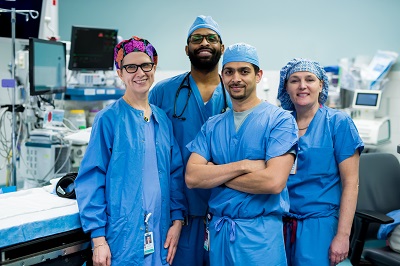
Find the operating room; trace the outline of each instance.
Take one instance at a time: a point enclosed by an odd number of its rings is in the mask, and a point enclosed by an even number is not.
[[[113,36],[109,57],[113,58],[115,45],[121,40],[137,36],[147,39],[157,48],[158,60],[154,83],[190,70],[190,62],[185,52],[187,41],[187,30],[197,15],[211,16],[219,25],[225,48],[234,43],[246,43],[256,47],[263,76],[257,87],[257,97],[280,107],[280,103],[277,98],[281,68],[292,58],[308,58],[319,62],[328,74],[330,81],[327,105],[334,109],[340,109],[353,119],[365,146],[363,153],[389,153],[400,161],[400,65],[398,57],[400,50],[400,33],[399,26],[400,0],[348,0],[326,1],[321,0],[287,1],[256,0],[252,1],[225,0],[217,1],[156,0],[152,1],[62,0],[0,0],[0,78],[2,82],[0,88],[0,222],[0,265],[32,265],[61,258],[67,253],[81,253],[83,258],[90,249],[87,236],[80,231],[80,222],[75,201],[69,199],[65,207],[56,192],[58,181],[69,174],[78,172],[89,141],[91,126],[97,113],[123,96],[125,89],[117,74],[113,60],[109,66],[90,69],[70,63],[72,51],[78,47],[71,40],[80,30],[105,31]],[[38,49],[43,44],[63,55],[61,80],[50,76],[59,76],[58,69],[38,69],[29,64],[41,64],[32,53],[38,53],[38,57],[47,56],[48,48]],[[30,247],[33,254],[23,254],[21,246],[36,239],[43,240],[48,249],[39,256],[34,242]],[[69,238],[65,232],[71,232],[71,243],[66,246],[54,247],[47,239],[54,235]],[[58,90],[44,92],[32,83],[41,79],[36,75],[45,76],[40,82],[57,83]],[[376,96],[376,104],[358,102],[356,98],[366,94]],[[94,46],[105,45],[97,40],[88,39],[84,39]],[[21,202],[26,198],[33,203],[35,196],[39,202],[31,206]],[[36,190],[44,188],[47,194],[42,198]],[[9,196],[20,192],[21,198]],[[26,224],[22,220],[32,220],[32,225]],[[67,215],[59,216],[57,208]],[[48,215],[48,220],[43,222],[40,218]],[[348,260],[340,265],[352,265]],[[25,260],[28,264],[17,264]],[[25,206],[19,208],[19,201]]]

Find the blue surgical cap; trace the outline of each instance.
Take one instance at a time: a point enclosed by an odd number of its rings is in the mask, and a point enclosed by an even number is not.
[[[196,30],[201,28],[205,28],[210,29],[216,32],[219,36],[222,41],[221,35],[219,29],[219,25],[213,20],[211,16],[209,16],[199,15],[195,20],[189,30],[187,38]]]
[[[228,63],[233,62],[247,62],[255,65],[260,68],[259,61],[257,53],[256,48],[248,44],[244,43],[235,43],[237,44],[230,45],[225,51],[223,56],[223,60],[222,64],[223,66]]]
[[[326,102],[328,95],[329,83],[328,78],[325,71],[318,62],[307,59],[299,58],[295,58],[290,61],[281,69],[280,74],[280,81],[277,98],[281,103],[282,108],[288,110],[293,110],[295,109],[289,95],[286,90],[285,85],[287,80],[293,73],[298,72],[309,72],[315,74],[323,83],[322,91],[319,96],[318,102],[322,104]]]

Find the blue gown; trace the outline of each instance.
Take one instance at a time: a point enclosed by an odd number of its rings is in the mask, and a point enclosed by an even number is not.
[[[184,172],[190,153],[185,146],[193,140],[203,124],[210,117],[221,113],[222,109],[226,107],[225,99],[230,108],[231,104],[229,96],[222,86],[218,85],[209,101],[205,105],[199,90],[191,75],[189,77],[190,86],[193,91],[188,99],[188,88],[181,89],[178,97],[176,97],[177,90],[187,74],[187,72],[176,76],[162,81],[156,84],[149,94],[149,102],[164,110],[172,122],[174,133],[182,154],[184,167]],[[184,184],[184,190],[188,203],[189,225],[182,228],[181,234],[177,251],[173,265],[176,266],[196,265],[203,266],[203,260],[208,261],[208,257],[203,247],[204,235],[205,230],[203,221],[207,211],[207,205],[210,194],[210,191],[206,189],[189,189]],[[184,109],[186,102],[187,106],[182,115],[185,120],[174,118],[174,114],[180,115]],[[174,112],[174,106],[176,103],[176,112]]]
[[[77,199],[83,231],[90,233],[92,238],[105,236],[110,248],[112,256],[112,265],[144,265],[144,223],[143,182],[146,164],[145,163],[145,123],[142,112],[131,107],[121,98],[101,111],[97,114],[93,126],[90,141],[81,164],[77,178],[75,182]],[[161,238],[165,241],[168,230],[174,220],[182,220],[186,210],[183,189],[183,178],[181,154],[173,135],[171,123],[163,111],[151,105],[154,120],[155,142],[157,157],[158,176],[161,192],[161,211],[159,215],[161,231]],[[163,248],[160,260],[166,265],[167,250]]]
[[[305,134],[299,138],[297,158],[297,171],[295,175],[290,175],[287,184],[290,200],[290,212],[284,215],[295,220],[287,223],[286,236],[286,250],[289,265],[316,265],[320,266],[329,265],[329,247],[337,231],[338,219],[342,189],[339,170],[339,164],[354,154],[357,149],[360,153],[363,149],[363,143],[353,122],[349,116],[341,111],[322,106],[316,113]],[[297,224],[297,229],[293,228],[293,224]],[[295,117],[296,112],[292,112]]]
[[[289,209],[288,193],[286,187],[280,194],[253,194],[237,191],[222,185],[212,189],[209,204],[209,210],[214,215],[209,225],[210,235],[210,260],[212,265],[286,265],[286,260],[282,228],[282,214]],[[267,161],[272,158],[283,155],[292,149],[297,144],[297,128],[294,118],[286,111],[266,102],[262,102],[247,116],[239,130],[236,133],[232,109],[207,121],[195,139],[187,146],[190,151],[199,154],[207,160],[217,164],[225,164],[246,159]]]

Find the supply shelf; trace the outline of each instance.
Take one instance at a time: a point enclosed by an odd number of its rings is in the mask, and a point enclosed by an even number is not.
[[[95,87],[68,87],[64,96],[65,100],[88,101],[96,101],[111,100],[118,99],[124,95],[125,90],[117,87],[104,87],[97,86]]]

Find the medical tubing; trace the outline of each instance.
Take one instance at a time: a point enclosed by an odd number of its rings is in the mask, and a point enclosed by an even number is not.
[[[55,168],[56,165],[61,155],[61,151],[58,153],[53,165],[52,166],[43,178],[39,179],[41,178],[37,178],[38,181],[42,182],[46,182],[47,177],[48,177]]]
[[[55,173],[54,175],[56,176],[63,168],[70,158],[72,147],[71,149],[72,144],[70,143],[66,143],[67,149],[67,154],[66,158],[64,162]],[[61,154],[61,151],[60,152]]]
[[[69,192],[66,192],[65,189],[69,187],[72,183],[73,185],[77,176],[77,175],[76,171],[75,173],[69,173],[64,176],[57,182],[55,191],[58,196],[63,198],[76,199],[75,189]]]
[[[53,170],[54,169],[55,169],[57,163],[60,158],[61,154],[61,148],[60,146],[60,150],[57,156],[53,165],[48,172],[43,178],[37,180],[43,182],[49,181],[47,179],[47,178]],[[69,158],[71,151],[71,145],[70,143],[66,143],[68,150],[66,158],[64,162],[54,174],[55,177],[62,168],[63,168],[70,158]],[[63,140],[60,136],[56,136],[60,139],[62,145],[63,143],[64,145]]]
[[[70,125],[71,127],[71,124],[73,128],[72,129],[64,123],[62,124],[69,129],[71,131],[75,132],[79,131],[79,128],[78,128],[74,125],[72,121],[67,118],[64,117],[63,120],[64,122],[64,120],[68,122]]]

